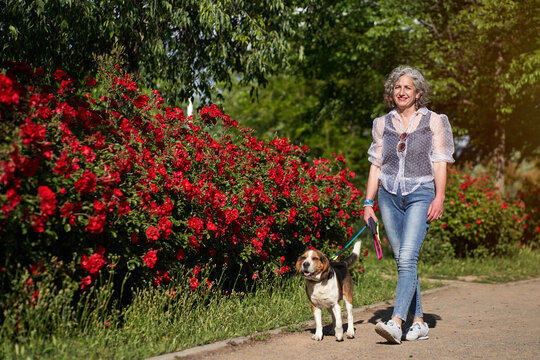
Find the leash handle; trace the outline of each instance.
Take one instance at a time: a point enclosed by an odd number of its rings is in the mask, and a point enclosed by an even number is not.
[[[374,246],[376,251],[376,253],[378,260],[382,259],[383,255],[382,249],[378,234],[378,230],[379,224],[370,217],[368,220],[370,229],[371,231],[374,242]]]

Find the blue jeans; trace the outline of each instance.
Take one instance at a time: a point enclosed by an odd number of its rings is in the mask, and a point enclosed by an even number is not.
[[[384,226],[391,246],[398,270],[398,277],[393,316],[405,321],[409,312],[414,313],[414,318],[423,317],[419,284],[417,272],[417,264],[419,253],[430,224],[427,220],[427,210],[435,196],[435,189],[434,182],[423,183],[415,192],[403,196],[399,188],[396,195],[390,193],[380,186],[378,192],[378,200]]]

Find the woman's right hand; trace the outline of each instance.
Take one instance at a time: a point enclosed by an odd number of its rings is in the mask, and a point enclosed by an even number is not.
[[[364,213],[363,211],[364,219],[365,223],[369,226],[369,218],[371,218],[376,222],[378,222],[378,220],[373,209],[374,208],[370,206],[366,206],[365,208],[364,206]]]

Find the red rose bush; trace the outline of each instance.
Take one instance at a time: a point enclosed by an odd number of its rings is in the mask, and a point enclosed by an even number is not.
[[[489,174],[482,173],[477,176],[471,175],[471,168],[459,171],[454,167],[449,167],[447,173],[448,178],[444,214],[441,220],[433,223],[430,228],[422,249],[422,260],[435,263],[446,257],[472,257],[499,255],[514,253],[524,245],[536,248],[540,242],[540,231],[538,213],[538,209],[531,199],[523,200],[523,196],[514,197],[509,194],[504,194],[497,188],[493,179]]]
[[[113,266],[120,277],[130,273],[130,282],[139,287],[145,280],[156,284],[167,283],[178,266],[190,269],[212,265],[214,269],[206,280],[195,270],[188,285],[194,288],[220,278],[252,282],[265,268],[280,274],[288,273],[298,253],[310,246],[328,250],[346,242],[353,234],[352,225],[358,218],[362,193],[352,184],[354,174],[347,169],[344,158],[308,160],[308,148],[294,145],[284,138],[263,142],[214,105],[203,107],[198,115],[186,117],[181,108],[166,105],[158,90],[147,94],[139,89],[133,77],[122,73],[118,66],[103,70],[95,77],[80,82],[59,69],[48,83],[42,69],[35,70],[23,64],[3,63],[4,73],[0,75],[0,111],[2,136],[0,146],[0,233],[5,261],[2,275],[6,280],[18,265],[27,266],[53,256],[63,261],[71,261],[75,256],[76,270],[71,276],[86,290],[103,270]]]

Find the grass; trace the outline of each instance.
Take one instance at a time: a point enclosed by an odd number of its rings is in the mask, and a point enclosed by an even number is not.
[[[501,257],[489,258],[448,259],[437,264],[419,264],[419,273],[421,276],[435,279],[445,279],[452,280],[466,278],[480,282],[490,282],[488,283],[516,281],[540,276],[540,250],[533,251],[527,248],[523,248],[514,255]]]
[[[139,291],[130,306],[123,309],[120,314],[108,313],[92,316],[86,327],[62,326],[61,322],[43,331],[43,326],[34,331],[28,330],[24,337],[11,337],[2,335],[0,350],[6,359],[16,358],[63,359],[83,358],[88,359],[140,359],[240,336],[249,336],[255,339],[264,339],[268,330],[283,327],[285,331],[302,331],[304,322],[312,319],[311,309],[305,293],[303,280],[299,277],[264,279],[249,293],[234,293],[224,296],[220,291],[208,291],[192,292],[188,289],[179,287],[175,288],[176,294],[173,298],[166,289],[152,288]],[[421,264],[419,270],[420,276],[438,279],[456,279],[462,276],[472,276],[482,281],[508,281],[540,276],[540,251],[523,250],[513,257],[457,260],[448,260],[436,265]],[[395,265],[390,255],[386,254],[380,262],[371,254],[352,270],[355,283],[354,303],[356,307],[393,299],[395,289]],[[441,285],[441,282],[426,281],[420,284],[423,290]],[[60,320],[74,322],[68,316]],[[330,320],[328,315],[323,319],[327,324]],[[360,273],[358,266],[364,267]]]

